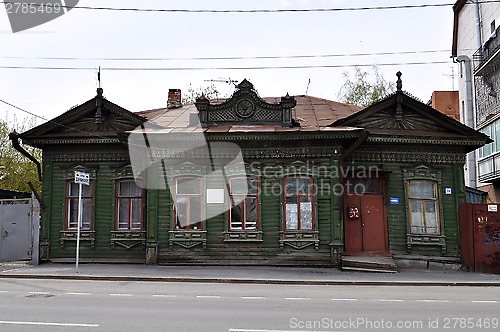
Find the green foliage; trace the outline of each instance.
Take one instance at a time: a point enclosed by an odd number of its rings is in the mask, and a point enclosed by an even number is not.
[[[41,191],[41,184],[38,180],[37,168],[35,164],[12,147],[12,143],[9,138],[9,134],[15,131],[19,133],[29,129],[35,125],[34,119],[30,120],[25,120],[22,124],[15,121],[11,123],[7,120],[0,120],[0,138],[1,142],[0,149],[0,189],[25,192],[32,192],[28,185],[28,181],[31,181],[37,190]],[[22,145],[24,149],[41,162],[42,156],[41,150],[28,146]]]
[[[188,93],[183,95],[182,98],[182,104],[190,104],[195,102],[196,98],[201,97],[199,96],[203,95],[208,99],[213,99],[218,98],[219,91],[218,91],[214,84],[204,87],[198,87],[197,89],[193,89],[191,86],[188,90]]]
[[[383,77],[375,65],[371,76],[375,79],[372,84],[370,81],[370,76],[369,72],[362,71],[359,67],[355,67],[354,79],[351,80],[351,76],[348,72],[344,72],[343,74],[345,81],[338,94],[339,101],[355,105],[362,107],[366,107],[395,91],[395,82],[387,82]]]

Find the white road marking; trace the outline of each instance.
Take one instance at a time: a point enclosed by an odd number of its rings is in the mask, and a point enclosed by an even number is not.
[[[0,293],[8,293],[9,291],[2,290],[1,292],[0,290]]]
[[[157,297],[170,298],[176,298],[177,296],[178,295],[174,295],[160,294],[154,294],[153,297]]]
[[[202,295],[195,296],[198,298],[210,298],[217,299],[221,297],[219,296],[203,295]]]
[[[91,293],[75,292],[68,292],[64,294],[69,295],[82,295],[87,296],[91,295]]]
[[[492,300],[474,300],[470,302],[474,303],[498,303],[498,301]]]
[[[22,321],[0,321],[0,324],[21,325],[28,325],[49,326],[53,326],[74,327],[99,327],[99,325],[97,324],[90,324],[70,323],[64,323],[46,322],[42,322]]]
[[[113,296],[120,296],[129,297],[133,296],[132,294],[124,293],[112,293],[108,295]]]
[[[285,299],[290,300],[311,300],[311,298],[303,297],[288,297]]]
[[[443,300],[427,299],[419,299],[421,300],[417,300],[417,302],[436,303],[446,303],[451,302],[447,300]]]
[[[399,299],[374,299],[374,301],[383,302],[403,302],[403,300]]]
[[[332,299],[332,301],[356,301],[359,299],[347,298],[336,298]]]
[[[45,295],[49,294],[48,292],[34,291],[30,292],[27,293],[29,294],[38,294]]]
[[[253,296],[242,296],[241,299],[266,299],[265,297]]]

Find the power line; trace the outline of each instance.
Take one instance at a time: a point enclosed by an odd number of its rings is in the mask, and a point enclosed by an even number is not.
[[[451,53],[451,50],[424,50],[420,51],[410,51],[388,52],[362,53],[340,54],[342,53],[334,54],[306,55],[295,55],[273,56],[239,56],[217,57],[169,57],[133,58],[121,57],[117,58],[107,57],[98,58],[82,57],[35,57],[13,56],[0,56],[1,59],[18,59],[41,60],[83,60],[106,61],[174,61],[197,60],[249,60],[272,59],[287,59],[310,58],[348,57],[363,56],[374,56],[397,55],[419,54],[442,53],[446,52]]]
[[[440,7],[450,7],[454,5],[454,3],[440,3],[436,4],[405,5],[391,6],[358,7],[336,8],[316,8],[294,9],[169,9],[147,8],[128,8],[106,7],[78,6],[67,6],[61,5],[60,8],[73,9],[112,11],[144,12],[176,13],[291,13],[314,12],[331,12],[352,11],[375,10],[409,9],[419,8]],[[483,3],[493,3],[500,2],[500,0],[491,0],[487,1],[483,1]],[[10,1],[0,1],[0,3],[9,4],[7,3],[13,4],[16,2]],[[40,4],[31,4],[35,6]]]
[[[190,71],[221,70],[258,70],[281,69],[304,69],[327,68],[338,68],[357,67],[386,66],[409,65],[422,65],[445,64],[450,63],[450,61],[429,61],[427,62],[423,61],[421,62],[412,62],[390,63],[366,64],[333,65],[305,65],[283,66],[261,66],[239,67],[107,67],[103,67],[103,70],[114,71]],[[45,70],[96,70],[92,67],[62,67],[40,66],[0,66],[0,69],[22,69]]]
[[[410,9],[421,8],[444,7],[451,7],[455,5],[455,3],[439,3],[437,4],[402,5],[392,6],[355,7],[339,8],[315,8],[293,9],[169,9],[147,8],[128,8],[106,7],[78,6],[70,6],[60,5],[60,8],[73,9],[95,10],[110,11],[146,12],[175,13],[291,13],[314,12],[330,12],[353,11],[376,10]],[[480,3],[499,3],[500,0],[485,0]],[[0,3],[9,4],[14,4],[17,2],[9,1],[0,1]],[[30,4],[36,6],[41,4]]]

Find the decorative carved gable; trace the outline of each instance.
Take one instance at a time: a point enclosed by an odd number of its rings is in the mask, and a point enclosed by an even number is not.
[[[132,130],[146,121],[145,119],[105,99],[102,95],[102,88],[97,89],[97,96],[86,102],[69,110],[56,118],[30,130],[20,135],[23,140],[34,141],[49,137],[57,137],[59,138],[91,135],[95,132],[102,136],[103,132],[110,132],[104,134],[106,136],[115,136],[122,132]]]
[[[259,97],[252,84],[245,79],[238,86],[231,98],[224,102],[219,104],[212,104],[204,95],[196,99],[195,106],[197,107],[201,124],[206,127],[210,126],[227,125],[269,125],[292,126],[292,117],[291,112],[296,103],[295,99],[287,94],[285,97],[282,97],[279,103],[269,103]]]
[[[137,122],[130,118],[128,118],[119,113],[108,110],[103,106],[99,115],[96,109],[72,123],[69,127],[64,129],[65,132],[82,131],[86,132],[107,131],[120,132],[132,130],[138,126]]]
[[[436,124],[436,122],[428,118],[423,117],[422,115],[408,108],[403,108],[400,114],[400,118],[396,117],[397,109],[395,105],[379,111],[350,124],[351,126],[365,128],[388,129],[422,130],[423,131],[445,131],[444,128]]]

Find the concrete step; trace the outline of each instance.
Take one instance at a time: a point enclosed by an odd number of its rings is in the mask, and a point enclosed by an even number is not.
[[[394,273],[398,273],[397,267],[392,257],[365,256],[343,256],[341,259],[341,266],[342,270],[373,272]]]

